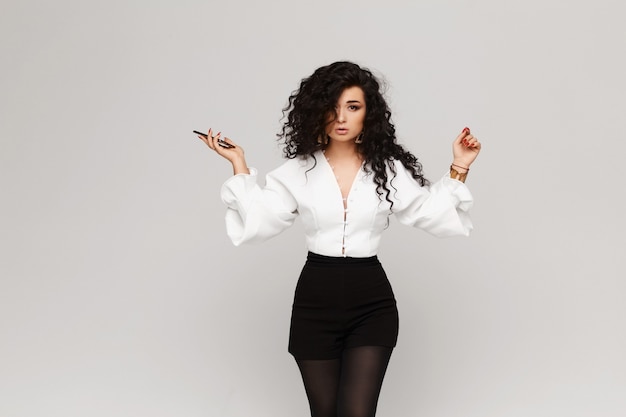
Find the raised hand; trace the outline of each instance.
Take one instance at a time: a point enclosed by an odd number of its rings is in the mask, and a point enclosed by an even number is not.
[[[469,169],[469,166],[473,163],[481,149],[481,144],[476,137],[471,134],[470,129],[466,127],[456,138],[453,143],[453,155],[454,159],[453,163],[455,166],[462,167]]]
[[[220,132],[214,135],[211,128],[206,135],[195,131],[200,139],[211,149],[221,156],[228,160],[232,164],[234,173],[235,175],[243,173],[248,174],[249,172],[244,155],[244,151],[242,147],[236,144],[230,139],[226,137],[222,137]]]

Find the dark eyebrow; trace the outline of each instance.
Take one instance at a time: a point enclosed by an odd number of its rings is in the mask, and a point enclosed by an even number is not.
[[[348,100],[347,103],[359,103],[360,105],[360,101],[356,100]]]

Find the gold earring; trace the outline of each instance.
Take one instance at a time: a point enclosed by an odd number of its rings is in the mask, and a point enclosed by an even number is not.
[[[357,144],[361,144],[363,141],[363,134],[365,133],[361,132],[355,139],[354,142]]]

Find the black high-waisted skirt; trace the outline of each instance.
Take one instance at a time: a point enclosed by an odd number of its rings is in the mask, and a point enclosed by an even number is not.
[[[385,273],[376,256],[365,258],[335,257],[323,256],[309,252],[308,257],[297,284],[293,306],[289,342],[289,351],[296,359],[332,359],[340,357],[344,349],[360,346],[378,346],[395,347],[398,334],[398,314],[392,289]]]

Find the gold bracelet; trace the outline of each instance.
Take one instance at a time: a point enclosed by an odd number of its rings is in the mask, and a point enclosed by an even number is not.
[[[468,172],[462,173],[463,174],[459,173],[451,164],[450,169],[450,178],[455,179],[462,182],[465,182]]]

